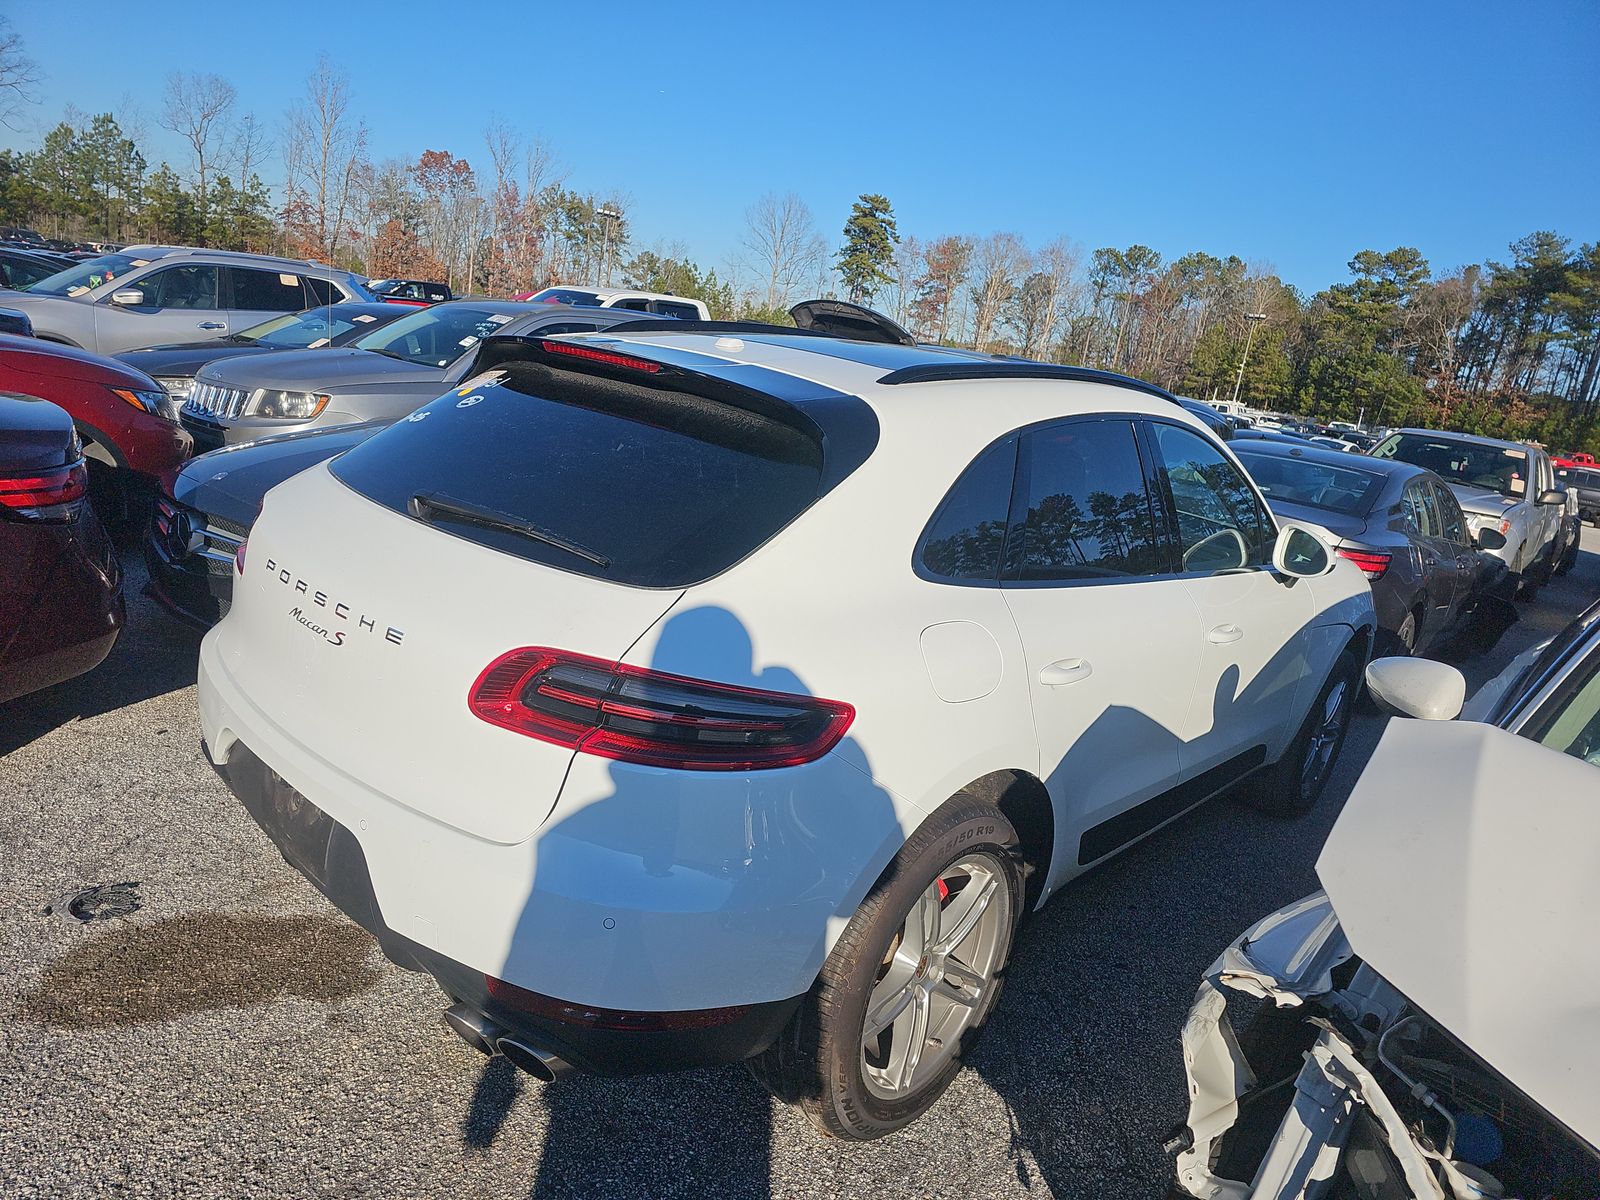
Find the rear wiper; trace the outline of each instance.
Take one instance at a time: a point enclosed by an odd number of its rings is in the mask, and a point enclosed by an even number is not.
[[[434,514],[486,528],[502,530],[557,548],[603,568],[610,567],[610,559],[589,548],[541,528],[524,519],[438,493],[420,493],[412,496],[409,503],[411,515],[425,521],[431,521]]]

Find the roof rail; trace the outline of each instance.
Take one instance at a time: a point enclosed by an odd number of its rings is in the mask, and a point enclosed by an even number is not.
[[[690,333],[765,334],[821,338],[837,340],[835,336],[817,331],[753,321],[694,320],[646,315],[637,320],[624,321],[606,328],[603,332],[649,333],[656,332]]]
[[[958,380],[993,379],[1048,379],[1097,383],[1126,388],[1159,398],[1174,404],[1181,404],[1173,394],[1155,384],[1113,372],[1084,367],[1011,360],[996,360],[922,364],[902,368],[882,376],[877,382],[883,385],[895,385]]]

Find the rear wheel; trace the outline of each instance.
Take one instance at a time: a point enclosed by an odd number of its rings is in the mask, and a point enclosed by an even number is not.
[[[956,1073],[997,1000],[1022,907],[1023,884],[1016,831],[998,810],[963,793],[946,802],[908,841],[846,927],[799,1012],[776,1044],[750,1063],[752,1072],[781,1098],[797,1103],[821,1133],[846,1140],[868,1140],[886,1135],[915,1120],[938,1100]]]
[[[1245,798],[1257,808],[1275,815],[1294,816],[1308,812],[1321,796],[1332,773],[1352,718],[1360,671],[1360,661],[1354,650],[1346,650],[1338,659],[1294,741],[1277,763],[1257,774],[1246,785]]]

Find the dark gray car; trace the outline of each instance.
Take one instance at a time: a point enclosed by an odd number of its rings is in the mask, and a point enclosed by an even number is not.
[[[1564,467],[1558,466],[1555,470],[1556,477],[1569,491],[1576,494],[1581,520],[1600,526],[1600,468],[1578,466]]]
[[[1389,641],[1377,652],[1407,654],[1435,647],[1463,632],[1489,592],[1506,576],[1502,563],[1477,549],[1488,542],[1475,541],[1452,490],[1431,471],[1394,460],[1376,460],[1312,446],[1260,441],[1234,441],[1231,446],[1280,518],[1322,526],[1338,554],[1355,562],[1370,580],[1382,635]],[[1477,536],[1498,542],[1500,534],[1487,531]]]
[[[489,335],[586,333],[641,318],[633,311],[489,300],[462,300],[421,308],[338,349],[285,351],[208,363],[197,375],[179,417],[200,451],[279,434],[407,415],[460,383],[474,359],[473,349]]]

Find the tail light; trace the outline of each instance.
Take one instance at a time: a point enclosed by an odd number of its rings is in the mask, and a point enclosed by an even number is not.
[[[74,464],[27,476],[0,476],[0,507],[12,514],[27,519],[55,522],[69,521],[77,516],[87,491],[88,478],[85,464],[80,460]]]
[[[234,561],[237,572],[242,576],[245,564],[247,540],[241,541],[236,550]]]
[[[468,696],[469,709],[484,721],[556,745],[612,759],[660,767],[693,770],[751,770],[793,766],[819,759],[837,744],[854,719],[853,706],[809,696],[753,689],[695,679],[535,646],[511,651],[492,662],[479,676]]]
[[[1341,547],[1335,550],[1338,555],[1355,563],[1369,579],[1379,579],[1386,573],[1392,558],[1391,553],[1349,549]]]
[[[579,344],[542,340],[541,347],[545,352],[577,358],[649,374],[658,374],[662,369],[662,364],[633,356],[610,352]]]

